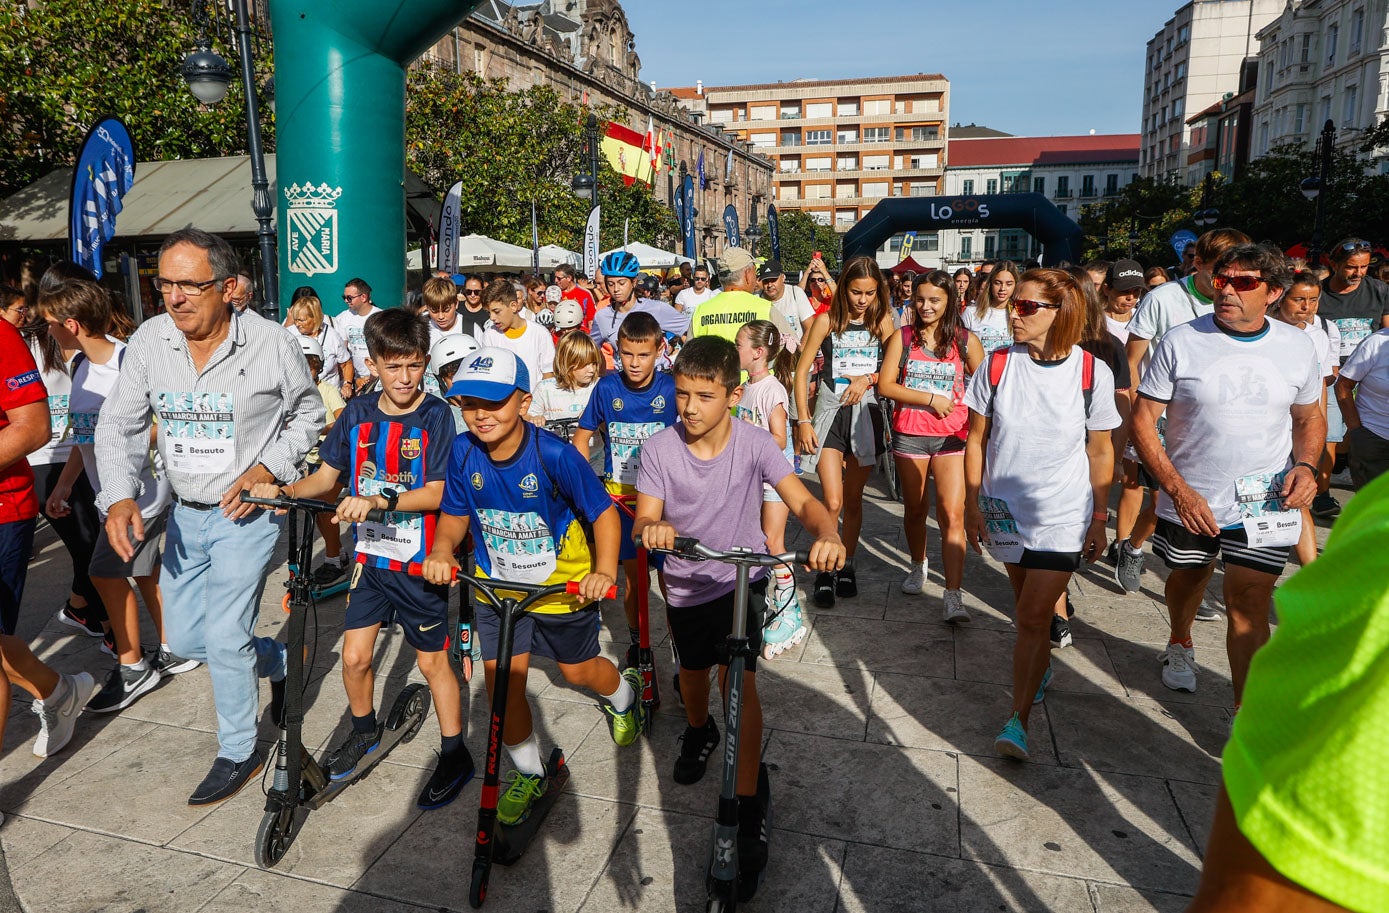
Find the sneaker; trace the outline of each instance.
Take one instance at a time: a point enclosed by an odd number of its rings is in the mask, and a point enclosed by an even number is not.
[[[99,648],[102,653],[114,659],[119,659],[117,647],[112,631],[105,631],[102,635],[102,641]]]
[[[813,600],[816,606],[820,608],[831,608],[835,605],[836,585],[836,573],[822,572],[816,576]]]
[[[645,721],[645,713],[641,703],[642,679],[636,669],[630,667],[623,670],[622,677],[630,685],[634,692],[634,697],[631,705],[627,710],[620,712],[610,705],[603,707],[610,718],[612,740],[620,747],[625,747],[634,743],[642,731]]]
[[[1340,515],[1342,509],[1341,504],[1328,492],[1315,495],[1309,510],[1313,516],[1320,519],[1334,519]]]
[[[928,562],[924,561],[918,566],[914,566],[900,586],[901,592],[908,595],[917,595],[923,592],[928,573]]]
[[[1160,659],[1163,664],[1162,679],[1165,686],[1172,690],[1182,690],[1194,693],[1197,689],[1196,684],[1197,665],[1194,658],[1194,650],[1175,643],[1169,643]]]
[[[234,795],[263,769],[263,758],[257,748],[247,760],[235,762],[223,757],[216,758],[208,774],[188,799],[189,806],[203,806],[218,803],[227,799]]]
[[[1116,540],[1111,542],[1107,548],[1103,559],[1111,565],[1117,565],[1118,561],[1118,552],[1119,542]]]
[[[360,760],[366,755],[375,751],[380,745],[384,727],[378,723],[374,730],[368,733],[350,732],[345,740],[326,760],[325,765],[329,771],[331,780],[344,779],[354,773]]]
[[[1195,616],[1196,620],[1205,621],[1213,621],[1218,620],[1222,617],[1219,611],[1209,604],[1207,600],[1203,598],[1201,604],[1199,605]]]
[[[475,770],[473,759],[465,747],[461,747],[448,755],[440,754],[434,771],[417,800],[417,806],[422,809],[430,810],[441,808],[453,802],[458,796],[463,788],[473,777]]]
[[[720,742],[720,734],[717,726],[711,716],[702,728],[688,726],[680,738],[680,752],[675,762],[673,778],[677,784],[690,785],[699,781],[705,773],[708,759]]]
[[[147,658],[154,668],[163,676],[177,675],[194,669],[201,665],[199,660],[187,659],[161,647],[153,647],[146,650]]]
[[[945,590],[943,594],[943,620],[948,623],[969,622],[970,616],[963,606],[961,591],[957,590]]]
[[[104,632],[102,626],[99,622],[89,620],[86,615],[86,607],[79,609],[72,607],[70,602],[64,605],[55,616],[56,620],[93,638],[102,637]]]
[[[835,592],[838,597],[845,598],[852,598],[858,595],[855,571],[851,565],[846,565],[836,576]]]
[[[762,634],[763,640],[762,655],[769,660],[803,641],[807,633],[802,612],[797,599],[794,586],[783,589],[776,589],[774,593],[776,604],[775,612],[765,625]]]
[[[346,564],[326,559],[312,574],[312,580],[315,587],[326,587],[343,578],[346,573]]]
[[[737,800],[739,822],[737,842],[738,850],[738,867],[741,874],[755,874],[765,870],[768,859],[768,836],[765,806],[759,796],[739,796]]]
[[[41,758],[51,757],[67,745],[71,739],[77,716],[88,701],[96,687],[93,677],[85,671],[74,675],[60,674],[58,685],[47,700],[34,700],[30,708],[39,718],[39,732],[32,749],[35,756]]]
[[[994,745],[995,751],[1004,756],[1024,761],[1029,760],[1029,755],[1026,732],[1021,723],[1019,716],[1015,711],[996,738]]]
[[[99,692],[86,703],[86,710],[96,713],[107,713],[119,711],[131,705],[142,696],[157,687],[161,677],[158,671],[148,664],[143,670],[132,669],[118,663],[111,671],[105,683]]]
[[[1034,697],[1033,703],[1034,705],[1042,703],[1045,698],[1045,691],[1053,677],[1053,671],[1050,664],[1045,671],[1042,680]]]
[[[1053,615],[1050,624],[1050,639],[1052,646],[1059,649],[1071,646],[1073,641],[1071,632],[1067,620],[1059,616]]]
[[[517,770],[513,770],[509,773],[507,787],[497,802],[497,819],[502,825],[513,826],[520,823],[526,819],[535,800],[544,795],[548,787],[548,780],[543,776],[527,775]]]
[[[1134,593],[1139,591],[1144,562],[1144,555],[1141,549],[1136,551],[1126,542],[1120,547],[1118,561],[1115,567],[1114,576],[1115,581],[1125,593]]]
[[[1067,621],[1073,618],[1076,614],[1074,605],[1067,591],[1064,595],[1064,607]]]

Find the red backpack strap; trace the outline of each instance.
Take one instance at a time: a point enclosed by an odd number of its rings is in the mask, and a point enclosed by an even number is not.
[[[1085,412],[1087,421],[1090,415],[1093,396],[1095,357],[1089,350],[1082,350],[1082,388]]]
[[[990,353],[988,368],[988,376],[990,387],[989,413],[992,417],[994,400],[998,385],[1001,379],[1009,352],[1008,347],[1002,347]]]

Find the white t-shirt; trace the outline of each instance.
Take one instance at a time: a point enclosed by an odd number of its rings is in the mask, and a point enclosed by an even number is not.
[[[1153,349],[1170,329],[1214,312],[1214,303],[1196,290],[1194,276],[1189,276],[1159,286],[1146,294],[1140,301],[1127,326],[1128,338],[1149,339],[1150,345],[1140,364],[1140,376],[1145,373],[1153,357]]]
[[[1094,509],[1086,444],[1088,431],[1109,431],[1122,423],[1114,403],[1113,373],[1103,361],[1095,357],[1090,413],[1086,418],[1082,377],[1084,353],[1077,345],[1064,360],[1047,365],[1033,361],[1024,345],[1011,346],[996,390],[991,389],[988,369],[975,371],[963,400],[969,410],[992,418],[986,449],[981,496],[1003,501],[1017,526],[1024,549],[1073,553],[1080,551]]]
[[[1237,484],[1251,490],[1259,477],[1281,473],[1290,466],[1293,443],[1290,407],[1318,402],[1323,383],[1314,345],[1306,333],[1276,320],[1267,320],[1266,332],[1257,337],[1236,337],[1220,329],[1211,314],[1170,330],[1157,347],[1139,388],[1140,395],[1166,404],[1165,449],[1176,470],[1195,491],[1206,498],[1218,527],[1237,528],[1244,519],[1236,497]],[[1158,515],[1170,521],[1181,523],[1166,491],[1158,494]]]
[[[543,415],[547,422],[580,417],[591,398],[596,382],[585,387],[568,390],[561,388],[554,377],[542,379],[533,386],[533,401],[530,413]]]
[[[72,446],[71,438],[67,434],[69,419],[69,399],[71,388],[71,378],[65,370],[45,370],[42,349],[37,340],[30,340],[29,348],[40,371],[47,394],[47,399],[50,415],[50,436],[48,442],[39,449],[29,454],[27,460],[32,467],[66,463]]]
[[[771,421],[777,405],[785,411],[786,420],[781,430],[787,440],[783,452],[791,466],[795,465],[793,445],[790,422],[790,410],[788,394],[783,384],[773,375],[769,373],[758,381],[750,381],[744,384],[743,394],[735,410],[735,417],[772,432]]]
[[[427,317],[425,318],[429,331],[431,349],[443,337],[449,335],[470,335],[470,325],[456,313],[452,326],[446,329],[440,329],[434,321]]]
[[[1356,390],[1356,404],[1363,426],[1379,437],[1389,439],[1389,329],[1381,329],[1362,340],[1355,351],[1342,367],[1340,375],[1358,382]]]
[[[681,290],[676,297],[675,304],[686,313],[693,313],[694,308],[713,297],[717,293],[706,286],[705,292],[699,293],[692,286]]]
[[[102,405],[115,390],[120,376],[121,353],[126,345],[112,339],[117,346],[107,364],[99,365],[84,357],[76,359],[69,402],[72,444],[80,450],[89,481],[95,493],[100,494],[102,488],[95,454],[94,435]],[[157,516],[167,508],[172,498],[172,492],[158,449],[148,448],[149,455],[140,471],[141,492],[136,498],[142,517],[149,519]]]
[[[344,340],[353,362],[356,377],[365,378],[369,373],[365,363],[368,353],[366,342],[364,336],[364,324],[371,315],[381,311],[373,305],[367,314],[359,316],[349,309],[335,316],[333,324]]]
[[[351,355],[341,335],[325,321],[315,338],[323,349],[322,368],[315,382],[327,381],[337,386],[341,386],[342,381],[340,365],[350,362]],[[304,336],[291,324],[287,329],[296,337],[296,341]]]
[[[1108,331],[1119,340],[1121,344],[1126,344],[1130,334],[1129,326],[1129,322],[1117,320],[1107,313],[1103,316]]]
[[[779,299],[773,302],[773,306],[786,318],[798,343],[804,337],[804,322],[813,318],[815,312],[804,291],[797,286],[790,283],[784,283],[783,293]]]
[[[1332,379],[1333,370],[1339,363],[1339,350],[1340,346],[1339,333],[1334,323],[1328,320],[1323,326],[1323,320],[1314,316],[1303,328],[1313,343],[1321,375],[1325,379]]]
[[[976,308],[971,306],[962,310],[962,321],[965,327],[977,336],[986,355],[992,351],[1012,344],[1012,335],[1008,308],[989,308],[982,319],[977,314]]]
[[[511,336],[489,323],[480,340],[482,346],[498,346],[515,352],[526,365],[530,378],[532,392],[545,374],[552,373],[555,353],[553,338],[549,331],[537,323],[525,323],[521,324],[522,332],[516,337]]]

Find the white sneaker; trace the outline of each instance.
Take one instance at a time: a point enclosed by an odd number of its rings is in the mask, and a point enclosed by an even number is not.
[[[47,701],[35,700],[32,705],[33,712],[39,717],[40,729],[33,747],[33,754],[40,758],[47,758],[63,749],[71,739],[76,719],[96,688],[95,681],[89,673],[82,672],[75,675],[60,674],[59,684]]]
[[[943,594],[943,620],[948,623],[969,622],[971,617],[963,607],[961,593],[958,589],[952,590],[946,589]]]
[[[914,566],[900,586],[901,592],[910,595],[918,595],[923,592],[928,572],[929,565],[928,561],[924,561],[918,566]]]
[[[1165,650],[1160,659],[1163,664],[1162,679],[1165,686],[1172,690],[1183,690],[1193,693],[1197,690],[1196,683],[1197,664],[1194,658],[1194,650],[1175,643],[1170,643]]]

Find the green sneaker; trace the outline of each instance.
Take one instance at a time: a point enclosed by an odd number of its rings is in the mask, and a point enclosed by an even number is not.
[[[548,780],[542,776],[527,775],[517,770],[509,772],[507,788],[498,800],[497,809],[497,820],[504,825],[511,826],[518,824],[526,819],[535,800],[544,795],[548,787]]]
[[[1024,761],[1029,759],[1026,733],[1020,721],[1019,714],[1014,713],[1007,722],[995,740],[995,751],[1004,756]]]
[[[611,733],[613,741],[621,748],[633,744],[641,733],[645,720],[644,709],[641,703],[642,682],[640,674],[636,669],[630,667],[622,671],[622,676],[632,688],[635,694],[632,705],[625,712],[618,712],[610,705],[604,707],[611,719]]]

